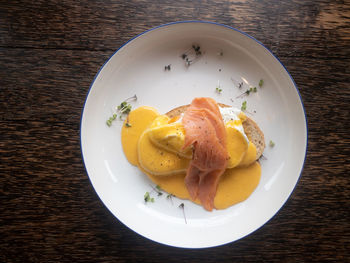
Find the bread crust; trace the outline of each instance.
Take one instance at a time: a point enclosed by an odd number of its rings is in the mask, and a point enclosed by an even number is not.
[[[256,146],[256,159],[259,159],[262,155],[265,148],[265,143],[264,134],[256,123],[256,122],[251,119],[251,118],[247,117],[245,121],[242,123],[245,133],[250,141]],[[186,110],[190,105],[184,105],[173,109],[165,114],[169,117],[172,118],[179,116],[180,114],[185,112]],[[217,104],[221,107],[231,107],[231,106],[220,103]]]

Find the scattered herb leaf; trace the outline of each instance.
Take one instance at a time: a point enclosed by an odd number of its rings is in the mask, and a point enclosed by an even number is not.
[[[262,87],[264,83],[263,79],[260,79],[259,84],[258,84],[260,88]]]
[[[275,145],[275,143],[271,140],[270,139],[269,145],[270,147],[274,147]]]
[[[202,53],[202,52],[199,45],[193,44],[191,48],[185,51],[181,56],[181,58],[185,61],[185,65],[188,67],[192,64],[198,59],[201,57]]]
[[[150,185],[153,190],[154,191],[158,194],[156,195],[159,196],[163,195],[163,192],[162,194],[161,189],[159,185],[158,185],[155,187],[154,187],[151,185]]]
[[[132,125],[128,122],[126,122],[125,125],[127,127],[132,127]]]
[[[167,199],[171,201],[172,205],[174,205],[172,198],[173,197],[175,196],[172,194],[168,194],[166,197]]]
[[[170,71],[171,69],[171,64],[167,65],[164,67],[165,72],[166,71]]]
[[[217,86],[216,88],[216,92],[219,93],[223,92],[222,91],[222,88],[221,90],[220,86]]]
[[[247,96],[252,92],[256,93],[257,92],[257,88],[255,87],[251,87],[248,89],[243,93],[236,97],[237,98],[243,97],[244,95],[248,95]]]
[[[240,89],[243,87],[243,82],[239,82],[235,79],[232,77],[231,76],[231,80],[236,87]]]
[[[117,114],[120,114],[119,117],[122,121],[123,114],[125,115],[129,114],[132,108],[131,104],[128,103],[128,102],[133,100],[137,100],[137,98],[136,93],[135,95],[129,98],[128,98],[115,108],[117,112],[112,115],[106,122],[107,126],[111,126],[113,121],[117,118]],[[128,127],[131,127],[131,125],[129,126],[125,125]]]
[[[243,101],[242,103],[241,110],[244,111],[246,110],[247,106],[247,101]]]
[[[144,200],[146,203],[149,202],[154,202],[154,198],[152,198],[150,197],[150,193],[148,192],[146,192],[144,196]]]
[[[200,46],[198,45],[192,45],[192,47],[194,50],[197,56],[198,56],[202,54],[200,50]]]

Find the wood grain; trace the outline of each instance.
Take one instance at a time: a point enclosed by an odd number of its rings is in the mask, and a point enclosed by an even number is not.
[[[199,1],[135,1],[39,1],[13,1],[0,3],[0,234],[0,262],[250,262],[316,262],[321,261],[346,262],[350,257],[350,179],[350,137],[349,133],[350,91],[350,4],[346,1]],[[87,176],[81,156],[79,132],[81,113],[90,84],[101,66],[125,41],[149,28],[173,21],[194,19],[214,21],[235,27],[252,35],[273,51],[284,64],[296,81],[305,106],[309,129],[308,154],[302,175],[296,188],[284,207],[266,225],[247,237],[234,243],[214,248],[195,250],[168,247],[143,238],[115,219],[98,198]]]
[[[169,22],[184,20],[206,20],[223,23],[234,27],[254,36],[279,56],[297,56],[340,57],[349,58],[350,52],[349,30],[350,26],[350,5],[344,1],[338,1],[331,4],[327,1],[226,1],[222,0],[212,1],[169,1],[148,1],[144,0],[134,1],[89,1],[82,4],[71,1],[40,1],[12,1],[0,9],[3,22],[0,26],[0,32],[3,37],[0,40],[0,45],[4,47],[57,48],[91,50],[114,50],[132,37],[152,27]]]

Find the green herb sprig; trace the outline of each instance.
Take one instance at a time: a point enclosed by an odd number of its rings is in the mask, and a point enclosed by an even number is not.
[[[231,76],[231,80],[235,86],[239,89],[241,89],[242,88],[244,83],[243,82],[239,82],[232,77]]]
[[[161,187],[158,185],[155,186],[157,187],[153,187],[152,185],[150,185],[153,190],[154,191],[158,194],[156,195],[159,196],[163,195]]]
[[[118,114],[120,114],[119,117],[121,119],[124,117],[122,116],[128,115],[130,112],[132,108],[132,105],[128,102],[134,100],[136,101],[137,99],[136,93],[135,95],[125,100],[119,105],[116,108],[116,113],[113,114],[106,122],[107,126],[109,127],[111,126],[113,121],[116,119]],[[126,125],[126,127],[131,127],[127,120]]]
[[[110,127],[111,126],[113,121],[116,119],[117,115],[118,114],[113,114],[106,122],[106,124]]]
[[[257,87],[251,87],[244,92],[236,97],[236,98],[240,98],[244,96],[248,96],[249,94],[253,92],[254,93],[258,92],[257,91]],[[259,81],[258,86],[261,88],[262,87],[264,83],[263,79],[259,79],[261,80]],[[243,82],[241,82],[238,87],[241,88],[243,86]],[[231,79],[233,80],[232,77]]]
[[[120,111],[118,112],[122,114],[126,114],[130,113],[132,107],[130,103],[129,105],[129,103],[125,101],[123,102],[118,106],[117,107],[117,111]],[[121,114],[120,116],[122,116]]]
[[[156,192],[158,196],[158,197],[163,195],[163,191],[159,185],[154,186],[150,185],[152,189],[153,190],[149,192],[147,191],[144,195],[144,201],[145,203],[149,203],[149,202],[153,203],[155,202],[155,198],[151,196],[152,192]],[[182,211],[183,215],[186,225],[187,223],[187,221],[185,213],[185,207],[184,203],[182,203],[177,207],[180,208]],[[174,204],[172,198],[176,196],[174,195],[169,193],[168,195],[167,193],[166,199],[170,200],[173,206]]]
[[[172,205],[174,204],[172,198],[173,197],[175,196],[172,194],[168,194],[166,197],[167,199],[171,201]]]
[[[198,45],[192,45],[192,47],[194,50],[197,56],[200,56],[202,53],[200,49],[200,46]]]
[[[245,111],[247,108],[247,101],[244,101],[242,102],[241,111]]]
[[[150,193],[148,192],[147,191],[144,195],[144,199],[145,203],[150,202],[154,203],[152,202],[154,202],[154,198],[150,196]]]
[[[258,84],[261,89],[262,85],[263,87],[264,81],[263,79],[260,79],[259,84]]]
[[[191,48],[185,51],[180,57],[185,61],[185,65],[188,67],[200,58],[203,53],[202,54],[201,48],[199,45],[193,44]]]
[[[243,97],[243,96],[247,95],[247,97],[250,93],[254,92],[255,94],[257,92],[257,88],[255,87],[251,87],[248,89],[243,93],[236,97],[237,98]]]

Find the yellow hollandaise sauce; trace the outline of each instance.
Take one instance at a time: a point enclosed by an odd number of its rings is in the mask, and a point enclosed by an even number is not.
[[[123,126],[121,133],[122,145],[124,153],[129,162],[133,165],[137,165],[138,161],[138,155],[137,151],[138,147],[138,141],[140,136],[159,114],[156,109],[152,108],[153,107],[142,106],[130,112]],[[126,127],[126,122],[128,123],[130,127]]]
[[[186,172],[192,157],[192,148],[182,149],[184,143],[185,131],[181,123],[177,118],[171,119],[165,115],[160,115],[153,107],[142,106],[130,112],[127,119],[124,123],[121,134],[121,139],[124,152],[126,157],[130,163],[138,167],[157,185],[163,190],[181,199],[191,199],[184,182]],[[241,132],[238,131],[236,126],[242,124],[235,121],[228,121],[225,125],[227,133],[227,149],[230,159],[225,173],[221,176],[214,201],[215,209],[225,209],[248,198],[255,189],[259,183],[261,175],[261,169],[260,165],[256,160],[256,149],[254,144],[246,140]],[[191,200],[198,204],[200,200]]]

